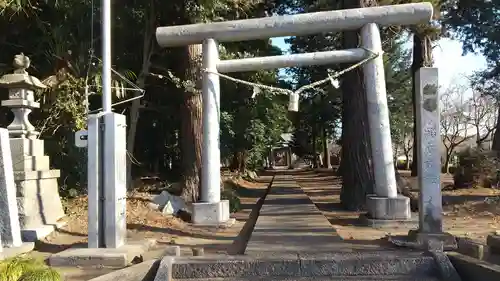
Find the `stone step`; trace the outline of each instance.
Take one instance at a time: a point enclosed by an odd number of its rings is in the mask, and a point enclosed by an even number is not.
[[[420,276],[438,276],[439,272],[434,258],[426,254],[413,252],[389,252],[382,252],[341,253],[323,254],[311,256],[305,255],[282,255],[271,257],[227,256],[213,257],[181,257],[175,258],[167,257],[162,259],[155,281],[168,281],[168,276],[172,276],[173,280],[180,279],[195,279],[253,277],[316,277],[327,276],[331,277],[354,276],[392,276],[397,275]]]
[[[26,156],[44,156],[44,140],[40,139],[17,138],[13,138],[15,139],[10,139],[11,149],[13,160],[16,158]]]
[[[50,161],[49,156],[26,156],[24,157],[19,159],[13,159],[13,166],[15,171],[45,171],[50,169]]]
[[[433,277],[419,277],[404,275],[394,275],[392,276],[356,276],[334,277],[325,276],[323,277],[257,277],[230,278],[215,278],[203,279],[205,281],[440,281],[440,279]],[[200,281],[201,279],[172,279],[175,281]]]

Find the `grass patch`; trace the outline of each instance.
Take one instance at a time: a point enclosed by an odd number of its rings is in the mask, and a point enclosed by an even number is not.
[[[62,281],[63,279],[60,273],[44,264],[42,260],[32,258],[24,257],[14,257],[16,258],[7,259],[0,262],[0,280],[3,281]]]

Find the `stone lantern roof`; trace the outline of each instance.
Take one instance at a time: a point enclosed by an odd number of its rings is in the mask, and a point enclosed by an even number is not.
[[[30,59],[22,53],[15,56],[13,64],[14,68],[14,73],[5,75],[0,78],[0,87],[7,88],[9,92],[9,99],[1,101],[1,105],[10,108],[14,115],[14,119],[11,124],[7,128],[11,137],[12,138],[25,137],[32,138],[36,137],[38,133],[30,122],[28,116],[32,109],[39,108],[40,104],[35,101],[34,92],[37,90],[46,89],[47,87],[38,79],[28,74],[26,70],[30,65]]]
[[[30,65],[30,59],[22,53],[15,56],[13,64],[14,68],[14,73],[5,75],[0,78],[0,87],[12,89],[15,88],[21,88],[29,90],[35,90],[48,88],[39,79],[28,74],[26,70]]]

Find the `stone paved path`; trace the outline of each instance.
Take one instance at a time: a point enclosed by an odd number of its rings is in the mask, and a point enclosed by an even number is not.
[[[297,171],[277,171],[274,180],[262,207],[253,231],[246,248],[245,254],[255,256],[300,253],[307,254],[341,252],[379,251],[402,252],[410,250],[397,248],[386,241],[360,240],[344,240],[337,232],[323,212],[319,210],[315,204],[308,195],[311,186],[324,184],[316,179],[317,175],[312,171],[312,179],[306,180],[308,173]],[[372,230],[367,227],[366,231]]]
[[[270,190],[266,198],[262,207],[251,237],[248,242],[245,254],[255,255],[259,255],[267,253],[307,253],[330,252],[341,240],[329,222],[317,208],[296,182],[291,175],[276,175]]]

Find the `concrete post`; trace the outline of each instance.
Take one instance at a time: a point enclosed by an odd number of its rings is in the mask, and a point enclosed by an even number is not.
[[[126,165],[122,164],[127,162],[126,137],[126,116],[115,113],[106,113],[103,117],[103,122],[105,126],[103,134],[103,174],[105,175],[103,179],[103,194],[105,199],[104,204],[104,226],[105,230],[104,241],[106,248],[118,248],[122,246],[126,243]]]
[[[87,160],[88,204],[88,248],[105,248],[104,237],[104,224],[103,220],[104,216],[104,206],[103,208],[104,199],[102,181],[103,174],[101,157],[102,155],[102,142],[101,123],[99,115],[89,115],[87,121],[88,143]]]
[[[397,220],[404,220],[410,218],[410,213],[409,198],[402,196],[398,196],[396,182],[391,138],[389,117],[382,52],[382,47],[379,28],[376,24],[371,23],[364,26],[361,30],[362,47],[380,55],[363,65],[364,77],[364,81],[366,89],[368,116],[372,154],[372,160],[375,179],[375,194],[367,196],[367,201],[368,215],[370,219]]]
[[[220,110],[220,92],[219,75],[210,72],[217,72],[217,64],[219,59],[217,43],[212,39],[208,39],[203,42],[203,69],[211,71],[203,73],[203,86],[202,90],[203,106],[203,140],[202,161],[201,202],[216,203],[220,201],[220,157],[219,140],[220,130],[219,126]]]
[[[202,96],[203,100],[203,133],[201,195],[201,202],[193,203],[193,210],[192,219],[194,224],[199,225],[217,225],[229,223],[229,200],[220,200],[221,196],[220,169],[220,151],[219,144],[220,126],[219,122],[220,116],[220,92],[219,77],[217,74],[217,64],[219,60],[218,49],[216,41],[212,39],[207,39],[203,41],[203,69],[206,70],[203,74]]]

